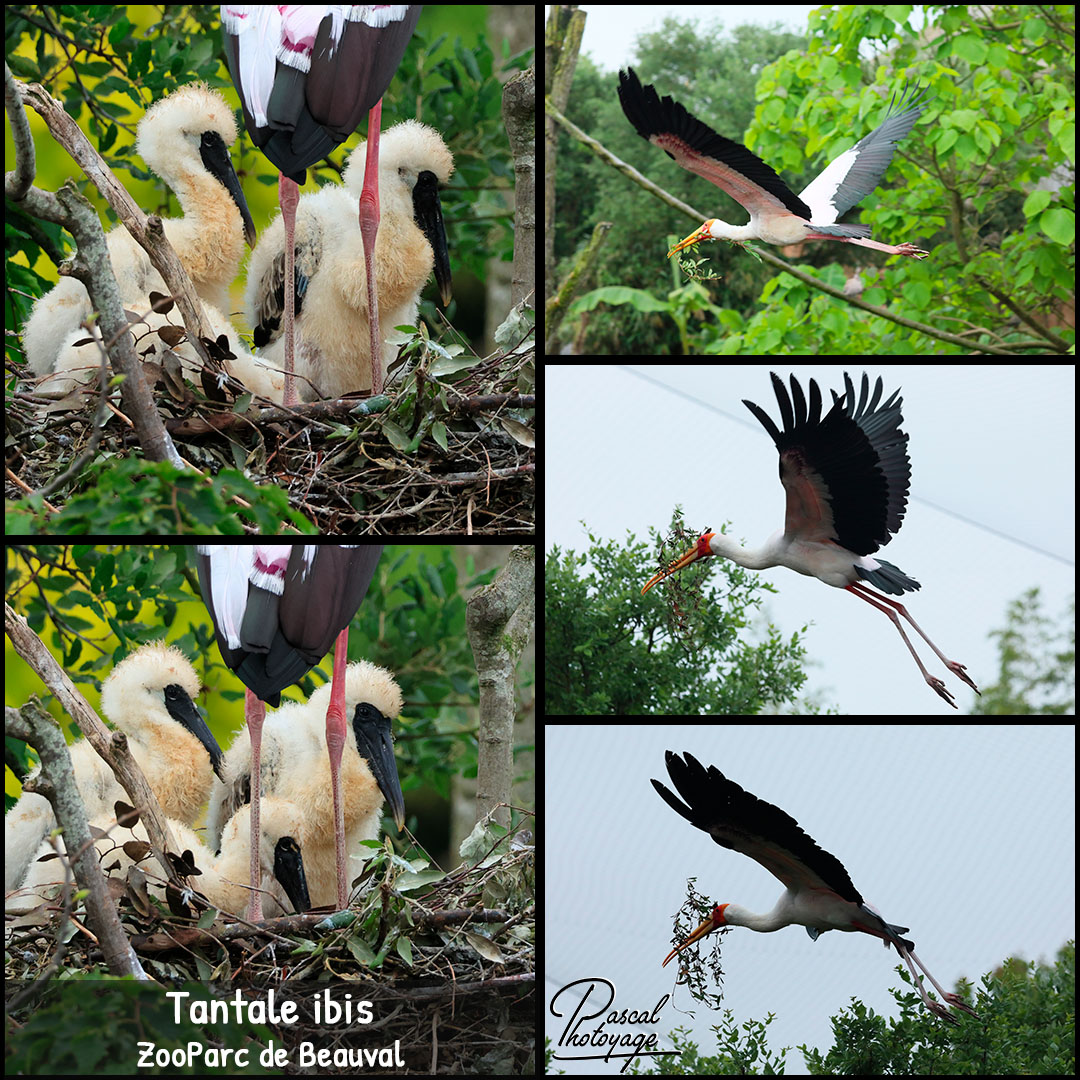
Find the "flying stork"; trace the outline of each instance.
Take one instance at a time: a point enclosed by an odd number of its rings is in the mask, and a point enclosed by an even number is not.
[[[139,122],[135,150],[176,196],[184,216],[164,220],[164,233],[187,271],[200,298],[217,313],[230,310],[228,291],[237,275],[246,244],[254,244],[255,228],[228,153],[238,134],[233,113],[221,95],[204,84],[198,83],[179,88],[153,105]],[[96,346],[75,348],[75,343],[88,337],[80,324],[92,315],[92,304],[83,283],[72,277],[62,277],[56,286],[37,301],[22,333],[30,370],[41,377],[57,371],[46,388],[66,392],[88,379],[86,370],[97,371],[100,355]],[[149,292],[168,294],[169,290],[142,248],[121,224],[107,234],[108,249],[122,304],[142,312],[150,310]]]
[[[770,913],[759,915],[732,903],[716,904],[710,916],[667,955],[664,965],[689,946],[723,926],[742,926],[760,932],[771,932],[790,925],[804,925],[812,941],[828,930],[866,933],[882,939],[885,947],[894,946],[909,968],[925,1005],[938,1016],[955,1024],[958,1020],[944,1005],[929,998],[913,962],[925,973],[943,1000],[975,1017],[977,1013],[955,994],[944,991],[915,953],[913,942],[901,936],[910,929],[889,924],[862,898],[839,859],[816,844],[785,811],[751,794],[725,776],[714,766],[705,767],[689,753],[684,753],[685,760],[669,750],[665,755],[667,770],[678,796],[659,781],[651,779],[652,786],[670,807],[697,828],[709,833],[717,844],[753,858],[785,885],[786,890]]]
[[[341,186],[329,183],[313,194],[302,196],[296,214],[296,370],[304,385],[304,398],[329,398],[372,387],[366,263],[356,210],[366,170],[367,142],[353,150]],[[384,326],[414,325],[421,292],[434,270],[443,306],[451,301],[450,263],[438,189],[454,171],[454,160],[438,132],[415,120],[406,120],[381,134],[379,181],[382,221],[375,249],[375,280]],[[284,229],[279,219],[265,230],[251,257],[244,306],[257,346],[263,346],[260,356],[283,370],[285,343],[281,330],[286,276]],[[398,348],[389,340],[383,344],[377,365],[383,378]]]
[[[763,409],[748,400],[742,400],[767,431],[779,451],[779,477],[786,491],[785,525],[759,549],[745,549],[729,536],[706,531],[694,546],[648,580],[641,593],[700,558],[716,554],[752,570],[783,566],[846,590],[886,614],[895,625],[929,686],[955,709],[955,701],[941,680],[928,674],[896,615],[900,613],[951,671],[979,694],[964,665],[948,659],[921,629],[902,604],[873,591],[866,583],[894,596],[920,589],[920,584],[887,561],[870,557],[901,528],[911,478],[906,434],[900,431],[902,399],[898,389],[881,405],[883,385],[879,376],[871,399],[868,376],[864,372],[858,402],[850,377],[845,373],[845,395],[834,392],[832,409],[821,418],[822,395],[815,381],[811,378],[809,406],[795,375],[791,376],[791,399],[778,375],[770,373],[784,427],[782,432]]]
[[[895,255],[925,258],[929,253],[907,242],[893,247],[870,239],[868,225],[838,223],[838,218],[869,195],[881,181],[893,157],[896,143],[910,132],[924,109],[923,93],[905,92],[897,102],[895,95],[881,125],[833,161],[797,197],[773,169],[745,147],[716,133],[669,96],[660,97],[652,85],[643,86],[632,68],[620,73],[619,97],[624,113],[641,136],[661,148],[678,164],[723,189],[750,213],[749,224],[734,225],[712,218],[672,248],[668,256],[709,238],[742,242],[753,238],[782,247],[811,239],[824,239],[856,244]]]
[[[295,405],[293,322],[294,294],[293,241],[296,209],[305,171],[352,134],[368,114],[368,149],[362,194],[359,201],[359,225],[365,253],[372,391],[380,394],[382,387],[378,359],[382,350],[375,280],[375,244],[379,221],[379,136],[382,98],[412,36],[422,5],[221,5],[227,63],[242,103],[246,126],[254,142],[280,170],[279,197],[284,225],[286,261],[284,297],[285,405]]]
[[[129,748],[166,816],[188,825],[195,822],[215,772],[221,773],[223,753],[193,702],[201,690],[199,678],[187,657],[177,647],[156,641],[139,647],[112,670],[101,686],[102,713],[127,736]],[[40,794],[25,791],[5,818],[5,889],[21,886],[35,852],[56,822],[49,802]],[[129,799],[107,764],[84,738],[69,747],[74,776],[91,823],[113,818],[114,802]]]
[[[313,907],[333,906],[339,898],[332,790],[326,747],[325,722],[333,686],[324,683],[306,702],[287,702],[266,717],[261,746],[261,787],[265,798],[297,808],[295,838],[301,849]],[[349,663],[345,675],[346,742],[341,763],[342,814],[349,882],[362,868],[359,843],[379,836],[384,798],[399,830],[404,825],[404,806],[394,753],[390,721],[402,712],[402,692],[389,672],[367,661]],[[232,818],[245,812],[251,788],[252,743],[241,733],[227,751],[220,776],[211,794],[207,820],[208,840],[214,846]]]
[[[349,625],[367,592],[383,546],[250,545],[246,546],[197,546],[197,567],[203,599],[211,615],[223,661],[246,684],[245,717],[251,745],[250,790],[251,836],[260,836],[261,741],[266,702],[277,708],[281,690],[300,680],[336,643],[331,687],[325,721],[334,821],[338,905],[344,909],[348,901],[341,765],[347,738],[345,686]],[[250,872],[252,889],[259,887],[259,864],[252,848]],[[254,892],[251,919],[260,920],[259,892]],[[287,762],[274,762],[275,767],[288,768]]]

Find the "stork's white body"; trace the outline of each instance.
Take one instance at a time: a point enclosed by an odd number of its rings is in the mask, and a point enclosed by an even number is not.
[[[183,376],[198,384],[204,363],[188,337],[178,308],[174,304],[166,314],[154,309],[148,295],[125,303],[124,309],[140,320],[131,327],[137,354],[144,360],[168,367],[171,355],[178,359]],[[248,391],[279,404],[283,401],[284,374],[277,366],[250,352],[225,314],[208,302],[202,305],[207,329],[213,339],[226,338],[230,355],[222,365]],[[77,399],[68,398],[73,392],[96,388],[96,378],[101,366],[101,352],[97,343],[83,344],[89,340],[89,332],[80,327],[68,333],[63,340],[52,372],[37,384],[37,392],[65,398],[55,408],[65,408]]]

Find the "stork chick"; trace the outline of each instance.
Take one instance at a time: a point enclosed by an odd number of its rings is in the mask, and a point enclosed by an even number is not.
[[[266,717],[262,733],[260,784],[268,797],[297,806],[299,821],[297,839],[304,853],[305,866],[313,907],[338,904],[336,849],[331,777],[326,742],[325,718],[332,691],[328,682],[314,692],[306,703],[289,702]],[[404,807],[393,749],[390,719],[400,714],[403,702],[400,689],[389,671],[366,661],[349,663],[345,675],[345,703],[349,722],[341,769],[346,847],[350,860],[350,881],[362,870],[363,855],[358,842],[378,837],[384,798],[399,829],[404,825]],[[225,822],[242,813],[251,793],[251,746],[246,729],[241,731],[226,754],[220,782],[215,782],[208,813],[208,837],[213,845]]]
[[[362,143],[353,151],[343,176],[343,186],[330,185],[300,199],[296,222],[296,368],[304,401],[372,388],[369,311],[363,243],[356,208],[363,184],[368,143]],[[450,261],[437,188],[453,174],[453,158],[438,132],[416,121],[405,121],[382,133],[379,158],[380,224],[374,252],[376,290],[385,339],[380,360],[383,376],[397,353],[397,344],[385,340],[386,328],[416,323],[421,292],[434,270],[443,306],[451,299]],[[282,319],[284,308],[285,252],[284,228],[280,217],[265,231],[250,260],[244,309],[264,358],[279,368],[285,367]]]
[[[201,299],[221,311],[229,311],[228,288],[236,277],[246,242],[254,244],[254,227],[227,150],[236,140],[237,130],[231,109],[218,93],[201,83],[183,87],[153,105],[139,123],[136,148],[147,164],[175,193],[184,216],[163,221],[165,234],[188,273]],[[40,376],[56,370],[61,353],[86,335],[79,325],[92,315],[92,305],[85,287],[77,280],[67,276],[37,301],[22,333],[30,370]],[[170,293],[144,250],[121,224],[108,233],[107,244],[122,303],[135,306],[152,292]],[[97,366],[97,348],[85,346],[83,365]],[[67,358],[67,370],[80,366]],[[49,389],[62,389],[62,383],[53,383]]]
[[[250,817],[245,808],[226,824],[221,839],[220,855],[211,851],[194,831],[179,821],[168,821],[175,840],[179,872],[188,877],[192,888],[218,910],[241,916],[247,911],[251,896],[249,868]],[[299,828],[298,808],[278,800],[266,800],[263,805],[259,857],[263,911],[268,918],[305,911],[310,907],[302,853],[295,839]],[[140,821],[129,829],[103,821],[93,823],[108,832],[94,843],[105,871],[119,870],[125,877],[129,867],[138,866],[147,873],[147,883],[154,895],[165,897],[164,876],[152,861],[146,830]],[[60,860],[44,858],[56,851],[48,839],[44,841],[30,865],[23,888],[5,905],[9,913],[20,914],[55,898],[64,876]]]
[[[222,751],[192,701],[200,693],[200,682],[190,662],[180,650],[163,642],[145,644],[118,664],[102,685],[101,702],[103,714],[127,735],[129,747],[166,815],[187,824],[193,823],[203,803],[213,772],[221,769]],[[56,823],[50,803],[37,793],[25,792],[5,818],[5,889],[13,889],[23,882],[31,857]],[[69,747],[76,781],[90,821],[111,821],[115,801],[129,799],[109,767],[85,739]]]
[[[155,311],[149,296],[125,304],[125,309],[133,319],[132,331],[137,355],[142,359],[167,367],[169,355],[175,356],[184,377],[198,384],[204,363],[189,338],[178,309],[174,306],[167,312]],[[245,346],[228,318],[210,303],[204,303],[203,310],[210,337],[220,343],[223,337],[228,355],[221,360],[225,371],[251,392],[280,404],[283,398],[284,375],[278,368],[251,353]],[[101,354],[97,344],[86,344],[88,337],[86,330],[80,328],[71,332],[63,341],[52,373],[37,384],[37,392],[62,397],[61,401],[51,408],[61,409],[80,404],[79,400],[67,397],[78,391],[96,390],[96,378],[101,366]]]

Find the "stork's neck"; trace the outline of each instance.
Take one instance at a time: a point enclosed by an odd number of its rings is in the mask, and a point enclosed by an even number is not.
[[[756,239],[759,237],[759,229],[753,220],[745,225],[733,225],[718,219],[712,219],[709,224],[709,234],[716,239],[724,239],[734,241],[740,241]]]
[[[760,932],[772,932],[790,925],[792,921],[783,897],[773,910],[767,913],[756,913],[736,904],[724,904],[724,922],[729,925],[744,927]]]
[[[750,222],[745,225],[732,225],[714,218],[710,223],[710,233],[714,238],[741,241],[757,239],[766,243],[782,246],[801,242],[806,239],[810,226],[807,220],[789,212],[777,212],[765,214],[752,214]]]
[[[761,548],[748,548],[741,545],[737,540],[724,534],[714,534],[709,542],[709,548],[714,555],[726,558],[742,567],[757,570],[769,568],[778,565],[777,546],[782,541],[783,532],[775,533]]]

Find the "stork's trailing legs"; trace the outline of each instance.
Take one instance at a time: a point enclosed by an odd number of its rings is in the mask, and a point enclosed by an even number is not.
[[[973,1016],[978,1017],[977,1012],[972,1008],[962,1001],[960,997],[954,993],[946,992],[934,978],[913,950],[908,950],[912,959],[926,975],[943,999],[953,1006],[962,1010]]]
[[[909,242],[905,242],[898,245],[889,245],[863,237],[845,237],[812,232],[807,234],[806,239],[832,240],[850,243],[881,251],[891,255],[902,255],[912,257],[920,260],[929,257],[929,252]]]
[[[912,949],[910,950],[897,943],[896,948],[905,961],[913,977],[916,986],[926,1006],[938,1016],[954,1024],[958,1024],[957,1018],[941,1003],[932,1001],[927,994],[921,978],[912,963],[912,959],[929,979],[943,1000],[977,1018],[978,1014],[955,994],[946,992],[934,978]]]
[[[378,174],[378,157],[381,120],[381,98],[369,112],[367,149],[363,187],[359,203],[359,221],[365,256],[365,269],[369,311],[370,347],[372,396],[382,393],[382,341],[379,326],[378,301],[375,273],[375,246],[380,216]]]
[[[846,587],[847,590],[885,613],[893,622],[916,662],[927,684],[941,697],[956,709],[951,692],[945,686],[941,680],[929,674],[914,649],[897,616],[896,611],[910,623],[918,633],[928,644],[950,671],[981,695],[976,685],[966,673],[966,669],[964,665],[946,658],[910,615],[904,605],[872,591],[858,582]]]

